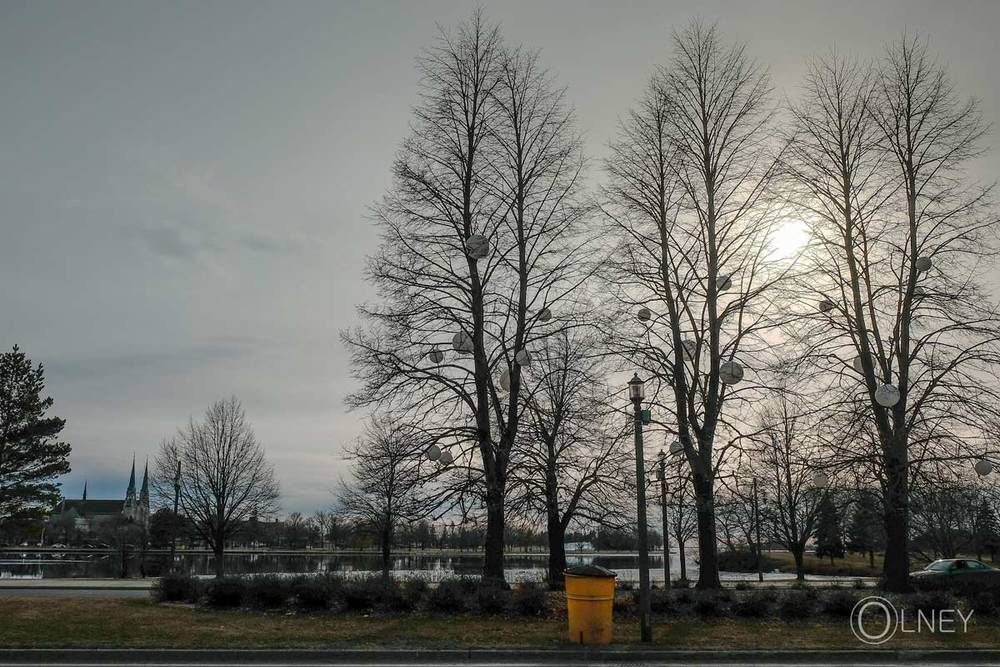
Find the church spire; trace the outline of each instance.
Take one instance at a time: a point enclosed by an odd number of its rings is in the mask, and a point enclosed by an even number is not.
[[[137,504],[136,491],[135,456],[133,453],[133,459],[130,479],[128,488],[126,494],[125,503],[125,507],[133,507]]]
[[[139,499],[140,504],[148,509],[149,505],[148,467],[148,457],[145,463]]]

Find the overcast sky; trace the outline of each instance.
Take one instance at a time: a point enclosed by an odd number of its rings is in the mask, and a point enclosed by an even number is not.
[[[362,278],[363,257],[374,249],[377,235],[365,211],[388,188],[391,160],[405,133],[416,92],[415,56],[436,39],[436,24],[451,26],[470,15],[468,2],[222,2],[0,1],[0,350],[16,344],[45,365],[56,414],[66,418],[73,472],[64,479],[66,495],[78,498],[84,479],[90,480],[90,497],[123,497],[131,456],[152,457],[160,441],[217,398],[238,395],[279,473],[285,511],[310,511],[330,504],[330,491],[343,471],[338,448],[357,434],[362,415],[345,411],[342,398],[353,387],[338,331],[356,323],[354,305],[371,295]],[[718,23],[726,38],[748,42],[750,54],[770,67],[778,95],[795,96],[808,57],[833,49],[872,57],[904,30],[925,32],[962,93],[979,97],[988,122],[1000,121],[1000,2],[883,1],[692,2],[531,2],[484,2],[488,18],[501,23],[507,39],[541,51],[543,62],[568,90],[593,159],[599,160],[618,119],[639,95],[654,67],[668,59],[670,32],[697,16]],[[1000,151],[993,147],[976,165],[972,177],[993,182],[1000,173]]]

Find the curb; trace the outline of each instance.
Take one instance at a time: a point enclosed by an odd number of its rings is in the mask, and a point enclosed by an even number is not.
[[[92,585],[74,586],[70,584],[56,584],[53,586],[35,586],[23,584],[16,584],[12,585],[4,584],[0,584],[0,591],[148,591],[153,589],[152,583],[148,586],[124,586],[120,585],[116,586]]]
[[[652,662],[663,664],[735,663],[744,664],[831,663],[837,664],[960,663],[970,662],[1000,664],[1000,650],[908,650],[722,651],[581,648],[576,649],[503,650],[499,649],[413,649],[409,650],[313,649],[216,650],[194,649],[0,649],[0,665],[13,663],[72,664],[170,663],[175,664],[245,664],[287,662],[307,664],[328,664],[370,662],[385,662],[397,664],[438,665],[447,663],[578,662],[600,661],[605,663]]]

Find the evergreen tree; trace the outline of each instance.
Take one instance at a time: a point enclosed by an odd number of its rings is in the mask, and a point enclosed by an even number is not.
[[[44,374],[42,365],[34,366],[24,353],[15,345],[12,351],[0,354],[0,528],[12,523],[39,518],[51,511],[60,499],[59,485],[54,479],[71,471],[68,460],[70,445],[57,439],[64,426],[64,420],[44,415],[53,405],[53,398],[41,396],[44,389]]]
[[[884,527],[882,523],[880,508],[874,495],[863,492],[855,503],[853,512],[847,530],[847,549],[852,552],[869,555],[870,566],[874,568],[874,553],[884,544]]]
[[[845,556],[844,546],[842,538],[842,527],[838,510],[828,494],[821,500],[815,534],[816,542],[816,553],[817,557],[829,556],[832,564],[834,558]]]

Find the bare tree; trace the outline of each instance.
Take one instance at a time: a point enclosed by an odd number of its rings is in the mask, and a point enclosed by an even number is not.
[[[781,392],[758,410],[759,430],[755,435],[756,445],[748,448],[750,456],[749,473],[758,480],[758,491],[769,499],[764,505],[764,522],[769,536],[794,556],[797,579],[804,580],[804,556],[806,545],[814,534],[821,501],[827,491],[815,487],[814,477],[821,472],[820,462],[822,458],[811,435],[815,433],[808,416],[803,414],[787,392]]]
[[[687,543],[696,537],[698,529],[697,512],[690,481],[690,473],[684,465],[672,465],[673,474],[667,471],[668,485],[668,504],[666,508],[661,507],[661,511],[666,511],[668,530],[676,545],[679,561],[679,573],[680,579],[687,581]]]
[[[891,46],[878,71],[835,56],[812,65],[803,100],[793,108],[795,140],[790,150],[788,169],[797,190],[793,197],[811,226],[814,240],[808,281],[798,287],[805,314],[795,329],[807,348],[803,357],[829,381],[823,388],[830,410],[845,428],[835,438],[841,466],[869,466],[883,490],[887,543],[883,580],[889,591],[908,589],[910,484],[921,466],[941,467],[945,461],[965,460],[986,450],[983,429],[997,415],[997,393],[988,381],[998,361],[997,346],[1000,330],[996,309],[983,291],[980,278],[996,237],[997,215],[987,207],[989,190],[965,183],[963,164],[978,153],[984,129],[974,102],[960,102],[941,68],[932,61],[922,40],[906,38]],[[852,431],[871,437],[845,438]]]
[[[911,528],[915,550],[929,560],[937,558],[954,558],[974,545],[973,540],[979,496],[975,489],[956,482],[931,486],[920,486],[913,489],[912,496]]]
[[[331,511],[317,510],[310,519],[317,530],[321,548],[327,549],[331,542],[331,536],[336,517]]]
[[[343,515],[366,527],[370,527],[376,534],[382,556],[383,575],[388,577],[391,567],[391,556],[396,526],[401,522],[412,522],[421,518],[428,512],[428,503],[421,491],[422,481],[419,452],[420,443],[411,427],[394,423],[390,416],[372,418],[363,436],[346,450],[346,458],[352,462],[352,479],[342,482],[338,495],[338,506]]]
[[[777,219],[769,204],[774,162],[768,160],[771,112],[767,106],[769,87],[767,75],[746,55],[742,46],[725,47],[715,28],[694,23],[674,37],[674,60],[656,75],[641,106],[626,119],[609,161],[608,213],[622,240],[606,265],[606,274],[626,312],[616,313],[615,322],[639,316],[643,328],[624,338],[619,330],[608,336],[623,358],[638,364],[656,380],[650,403],[669,417],[660,422],[677,433],[690,470],[699,523],[699,588],[719,588],[716,518],[714,492],[717,473],[737,437],[716,448],[718,431],[734,427],[724,417],[724,406],[754,390],[734,387],[746,370],[759,370],[768,363],[769,342],[762,335],[776,325],[768,297],[771,288],[788,267],[775,254],[770,239]]]
[[[252,516],[262,517],[274,513],[278,507],[279,489],[272,466],[266,461],[264,448],[257,440],[239,401],[234,397],[227,400],[218,401],[208,408],[201,423],[192,419],[174,438],[163,443],[155,461],[153,480],[154,493],[165,502],[173,500],[175,475],[180,463],[178,511],[213,551],[216,576],[223,576],[225,572],[224,559],[226,545]]]
[[[626,475],[623,447],[630,440],[631,432],[607,403],[607,394],[603,381],[606,362],[593,338],[579,331],[551,337],[538,356],[538,369],[532,373],[537,379],[526,399],[529,418],[522,432],[514,476],[516,487],[512,495],[524,506],[530,521],[541,515],[545,523],[549,548],[548,579],[550,587],[561,589],[566,566],[565,541],[566,530],[575,522],[606,523],[610,516],[617,516],[620,496],[622,477]]]
[[[571,113],[532,53],[503,49],[498,29],[486,26],[479,12],[454,35],[447,35],[419,62],[425,79],[410,138],[406,140],[394,168],[395,186],[376,213],[383,230],[383,245],[369,262],[368,274],[380,292],[381,306],[361,308],[371,327],[344,335],[363,387],[348,400],[354,406],[389,405],[450,452],[455,461],[438,500],[480,505],[486,516],[483,577],[504,583],[503,548],[510,464],[524,407],[522,375],[531,364],[531,351],[544,337],[572,325],[567,304],[582,280],[577,229],[584,211],[578,204],[582,161]]]

